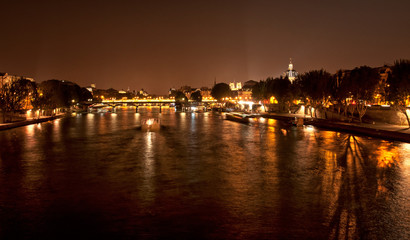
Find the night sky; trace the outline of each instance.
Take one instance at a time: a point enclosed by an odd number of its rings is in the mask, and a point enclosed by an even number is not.
[[[50,79],[70,80],[86,87],[94,82],[98,88],[133,89],[138,90],[142,88],[153,94],[166,94],[169,88],[189,85],[193,87],[212,86],[215,79],[219,82],[258,80],[280,76],[287,68],[289,57],[293,59],[295,69],[300,72],[323,68],[332,73],[341,68],[348,69],[363,65],[374,67],[391,64],[398,59],[410,59],[410,1],[404,0],[306,1],[220,1],[179,1],[175,0],[163,1],[20,1],[16,0],[1,3],[0,26],[0,72],[33,77],[38,82]]]

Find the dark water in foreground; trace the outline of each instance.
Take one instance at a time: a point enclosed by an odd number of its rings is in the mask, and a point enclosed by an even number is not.
[[[135,114],[133,110],[128,111],[124,109],[116,114],[87,114],[0,132],[0,239],[32,238],[75,239],[88,238],[177,239],[410,239],[410,144],[392,142],[309,128],[295,128],[274,120],[264,120],[248,125],[222,120],[219,115],[164,112],[161,116],[165,128],[157,132],[142,132],[137,129],[140,119],[148,113]]]

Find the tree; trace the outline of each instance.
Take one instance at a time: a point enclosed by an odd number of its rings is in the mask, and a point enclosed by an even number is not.
[[[189,101],[188,100],[188,99],[184,93],[180,91],[176,91],[175,94],[175,101],[180,103],[185,102]]]
[[[191,100],[193,100],[195,102],[202,102],[202,96],[200,91],[196,91],[192,93],[191,96]]]
[[[262,80],[261,81],[255,84],[252,88],[252,98],[256,100],[263,100],[268,99],[268,95],[267,82]]]
[[[267,78],[266,82],[267,84],[267,93],[268,97],[270,97],[274,96],[275,98],[278,102],[280,111],[289,111],[290,105],[293,99],[292,98],[292,94],[290,90],[291,83],[287,77],[284,78],[282,77],[278,78]]]
[[[368,102],[372,101],[374,97],[375,91],[377,86],[380,81],[380,76],[376,69],[371,68],[367,66],[362,66],[352,70],[349,75],[349,79],[351,87],[350,91],[355,104],[354,105],[359,117],[359,121],[362,122],[362,118],[366,112]]]
[[[81,87],[74,83],[67,81],[58,80],[52,79],[54,80],[49,80],[45,81],[40,84],[40,88],[42,89],[44,94],[50,97],[52,108],[69,108],[73,103],[77,103],[81,100],[82,92]]]
[[[222,98],[231,97],[232,92],[231,91],[229,85],[225,83],[219,83],[215,85],[214,86],[211,91],[211,96],[219,101],[221,101]]]
[[[30,97],[35,94],[36,90],[36,86],[34,82],[23,78],[21,79],[4,84],[0,90],[0,107],[3,113],[3,122],[6,122],[6,115],[11,112],[12,113],[28,108],[31,103]]]
[[[83,88],[80,89],[80,101],[83,102],[88,102],[88,100],[93,98],[92,94],[88,89],[83,87]]]
[[[407,109],[410,93],[410,60],[400,60],[395,62],[395,63],[392,67],[392,71],[389,75],[387,81],[388,86],[387,93],[387,98],[392,104],[394,108],[403,113],[406,117],[407,122],[410,128],[410,122]]]
[[[322,69],[320,70],[313,70],[306,73],[302,74],[296,82],[300,86],[301,90],[301,94],[310,107],[311,106],[317,109],[322,108],[327,105],[327,103],[330,99],[330,88],[331,84],[332,76],[331,74]],[[315,117],[317,117],[316,110],[315,112]]]
[[[35,96],[33,96],[32,105],[34,110],[39,110],[38,118],[40,118],[40,114],[42,110],[51,109],[53,108],[53,104],[52,104],[50,95],[47,93],[44,94],[41,89],[38,89],[38,90]]]

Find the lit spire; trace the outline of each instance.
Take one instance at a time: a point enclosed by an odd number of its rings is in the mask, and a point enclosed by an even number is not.
[[[288,70],[291,70],[289,71],[293,70],[292,58],[290,58],[290,61]]]

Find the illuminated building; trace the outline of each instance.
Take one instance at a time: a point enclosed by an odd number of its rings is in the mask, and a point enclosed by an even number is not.
[[[237,91],[242,89],[242,85],[241,82],[235,83],[237,82],[231,82],[230,81],[229,86],[232,92],[233,91]]]
[[[290,64],[289,62],[288,70],[284,73],[284,77],[288,77],[288,78],[292,84],[294,80],[295,80],[298,75],[298,74],[295,69],[294,71],[292,60],[291,58],[290,60]]]
[[[10,75],[7,73],[0,73],[0,79],[1,87],[4,83],[5,84],[9,82],[12,82],[24,79],[29,81],[34,82],[34,80],[35,79],[21,76]]]

